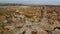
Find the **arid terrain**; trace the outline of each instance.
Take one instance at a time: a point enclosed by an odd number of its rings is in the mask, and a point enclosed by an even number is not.
[[[42,6],[43,5],[39,6],[0,6],[0,34],[60,34],[60,6],[52,6],[54,5],[50,6],[44,5]]]

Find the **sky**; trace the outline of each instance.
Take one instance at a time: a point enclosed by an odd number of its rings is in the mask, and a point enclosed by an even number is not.
[[[55,4],[60,5],[60,0],[0,0],[0,3],[12,3],[23,4],[40,4],[38,5],[43,4],[53,4],[57,5]]]

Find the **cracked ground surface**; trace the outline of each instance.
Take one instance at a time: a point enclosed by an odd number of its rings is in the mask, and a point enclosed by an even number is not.
[[[60,6],[1,6],[0,9],[0,34],[60,34]]]

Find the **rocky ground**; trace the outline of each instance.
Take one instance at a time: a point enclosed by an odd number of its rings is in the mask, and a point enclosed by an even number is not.
[[[15,6],[16,7],[12,6],[4,6],[0,7],[0,34],[60,34],[60,6],[17,6],[19,7]]]

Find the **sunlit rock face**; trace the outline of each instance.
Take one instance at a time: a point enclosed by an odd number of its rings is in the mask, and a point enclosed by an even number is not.
[[[60,6],[1,6],[0,9],[0,34],[59,34],[60,32]]]

